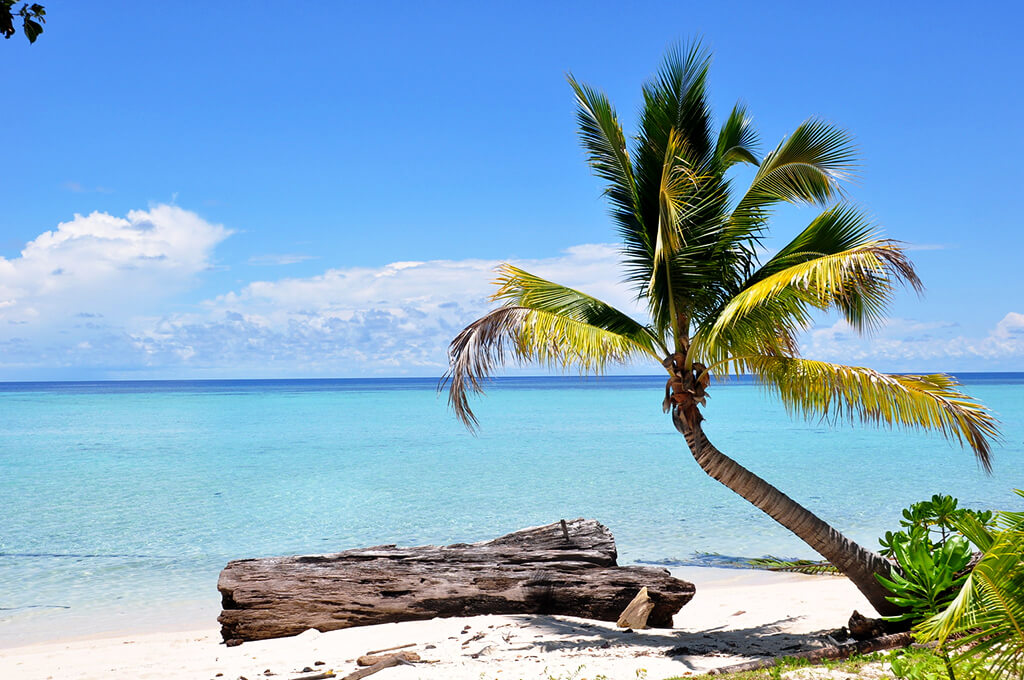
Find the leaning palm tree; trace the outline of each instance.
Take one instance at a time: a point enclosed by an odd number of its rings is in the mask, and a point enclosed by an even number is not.
[[[868,422],[937,430],[970,446],[983,467],[989,468],[989,440],[997,435],[995,420],[982,405],[957,391],[957,381],[947,375],[888,375],[866,368],[813,361],[799,356],[796,339],[820,311],[838,311],[854,329],[866,331],[878,326],[898,285],[922,289],[912,265],[898,243],[881,237],[866,215],[845,201],[841,186],[854,168],[855,154],[849,135],[825,122],[809,119],[759,160],[756,133],[745,107],[737,104],[717,131],[713,129],[705,88],[711,58],[699,45],[670,51],[658,75],[644,86],[638,134],[628,141],[606,96],[569,76],[576,97],[580,138],[594,173],[605,182],[612,218],[621,236],[625,277],[650,315],[643,323],[597,299],[506,264],[498,269],[497,308],[459,332],[449,348],[450,369],[443,380],[456,416],[472,430],[478,424],[467,400],[505,360],[534,361],[597,374],[611,364],[649,360],[668,371],[663,407],[703,470],[789,529],[848,576],[881,614],[896,611],[874,574],[888,575],[891,565],[879,555],[852,542],[808,510],[718,450],[703,433],[701,411],[713,377],[750,373],[776,394],[791,411],[813,417],[856,417]],[[799,235],[769,258],[763,245],[772,209],[783,203],[819,206],[822,210]],[[728,175],[738,163],[757,168],[747,190],[738,192]]]

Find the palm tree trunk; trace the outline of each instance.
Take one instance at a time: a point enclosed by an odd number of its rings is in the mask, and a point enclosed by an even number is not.
[[[696,461],[707,474],[741,496],[795,534],[849,578],[881,615],[892,615],[900,613],[902,609],[885,599],[890,594],[875,578],[876,573],[887,577],[891,571],[891,564],[879,555],[846,538],[824,521],[777,489],[724,454],[708,441],[697,418],[690,426],[673,410],[673,424],[683,434]]]

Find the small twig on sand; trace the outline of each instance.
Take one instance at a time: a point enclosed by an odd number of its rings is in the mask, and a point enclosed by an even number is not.
[[[485,633],[481,632],[464,641],[461,646],[464,647],[477,640],[479,640],[485,637]]]
[[[914,640],[909,632],[901,632],[861,641],[825,647],[800,653],[742,663],[719,668],[708,671],[708,675],[718,675],[757,670],[773,667],[782,659],[800,659],[809,661],[813,663],[831,660],[845,659],[857,654],[865,654],[883,650],[909,646]]]

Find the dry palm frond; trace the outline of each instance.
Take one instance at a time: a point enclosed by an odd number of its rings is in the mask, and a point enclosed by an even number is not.
[[[884,374],[867,368],[834,364],[797,358],[765,356],[745,360],[756,377],[779,396],[788,409],[802,415],[814,417],[859,419],[867,423],[941,431],[946,437],[968,445],[986,471],[991,469],[989,441],[998,437],[997,422],[990,411],[978,402],[958,391],[958,381],[947,375],[896,375]]]
[[[440,389],[449,384],[449,402],[458,418],[472,430],[478,423],[468,403],[469,392],[483,393],[483,380],[510,359],[530,361],[567,368],[574,367],[583,372],[600,374],[608,364],[623,363],[631,358],[645,355],[657,358],[649,347],[631,337],[584,322],[565,315],[519,306],[499,307],[466,327],[452,342],[449,349],[450,369],[441,380]]]

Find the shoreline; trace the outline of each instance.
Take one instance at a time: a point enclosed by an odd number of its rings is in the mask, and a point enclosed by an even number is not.
[[[355,669],[354,658],[371,651],[415,642],[411,650],[436,663],[389,669],[385,680],[410,680],[414,678],[452,678],[465,680],[568,677],[584,666],[583,678],[603,674],[611,678],[635,678],[640,668],[652,679],[697,673],[760,656],[785,654],[826,644],[825,631],[843,626],[854,609],[873,617],[874,610],[846,578],[712,567],[671,568],[673,575],[695,583],[698,593],[674,618],[674,628],[624,631],[609,623],[566,617],[522,615],[462,617],[351,628],[327,633],[308,631],[296,637],[246,643],[230,649],[221,644],[216,621],[175,631],[104,634],[21,645],[0,650],[0,676],[30,680],[50,678],[214,678],[218,672],[229,678],[302,675],[304,668],[334,669],[341,677]]]

